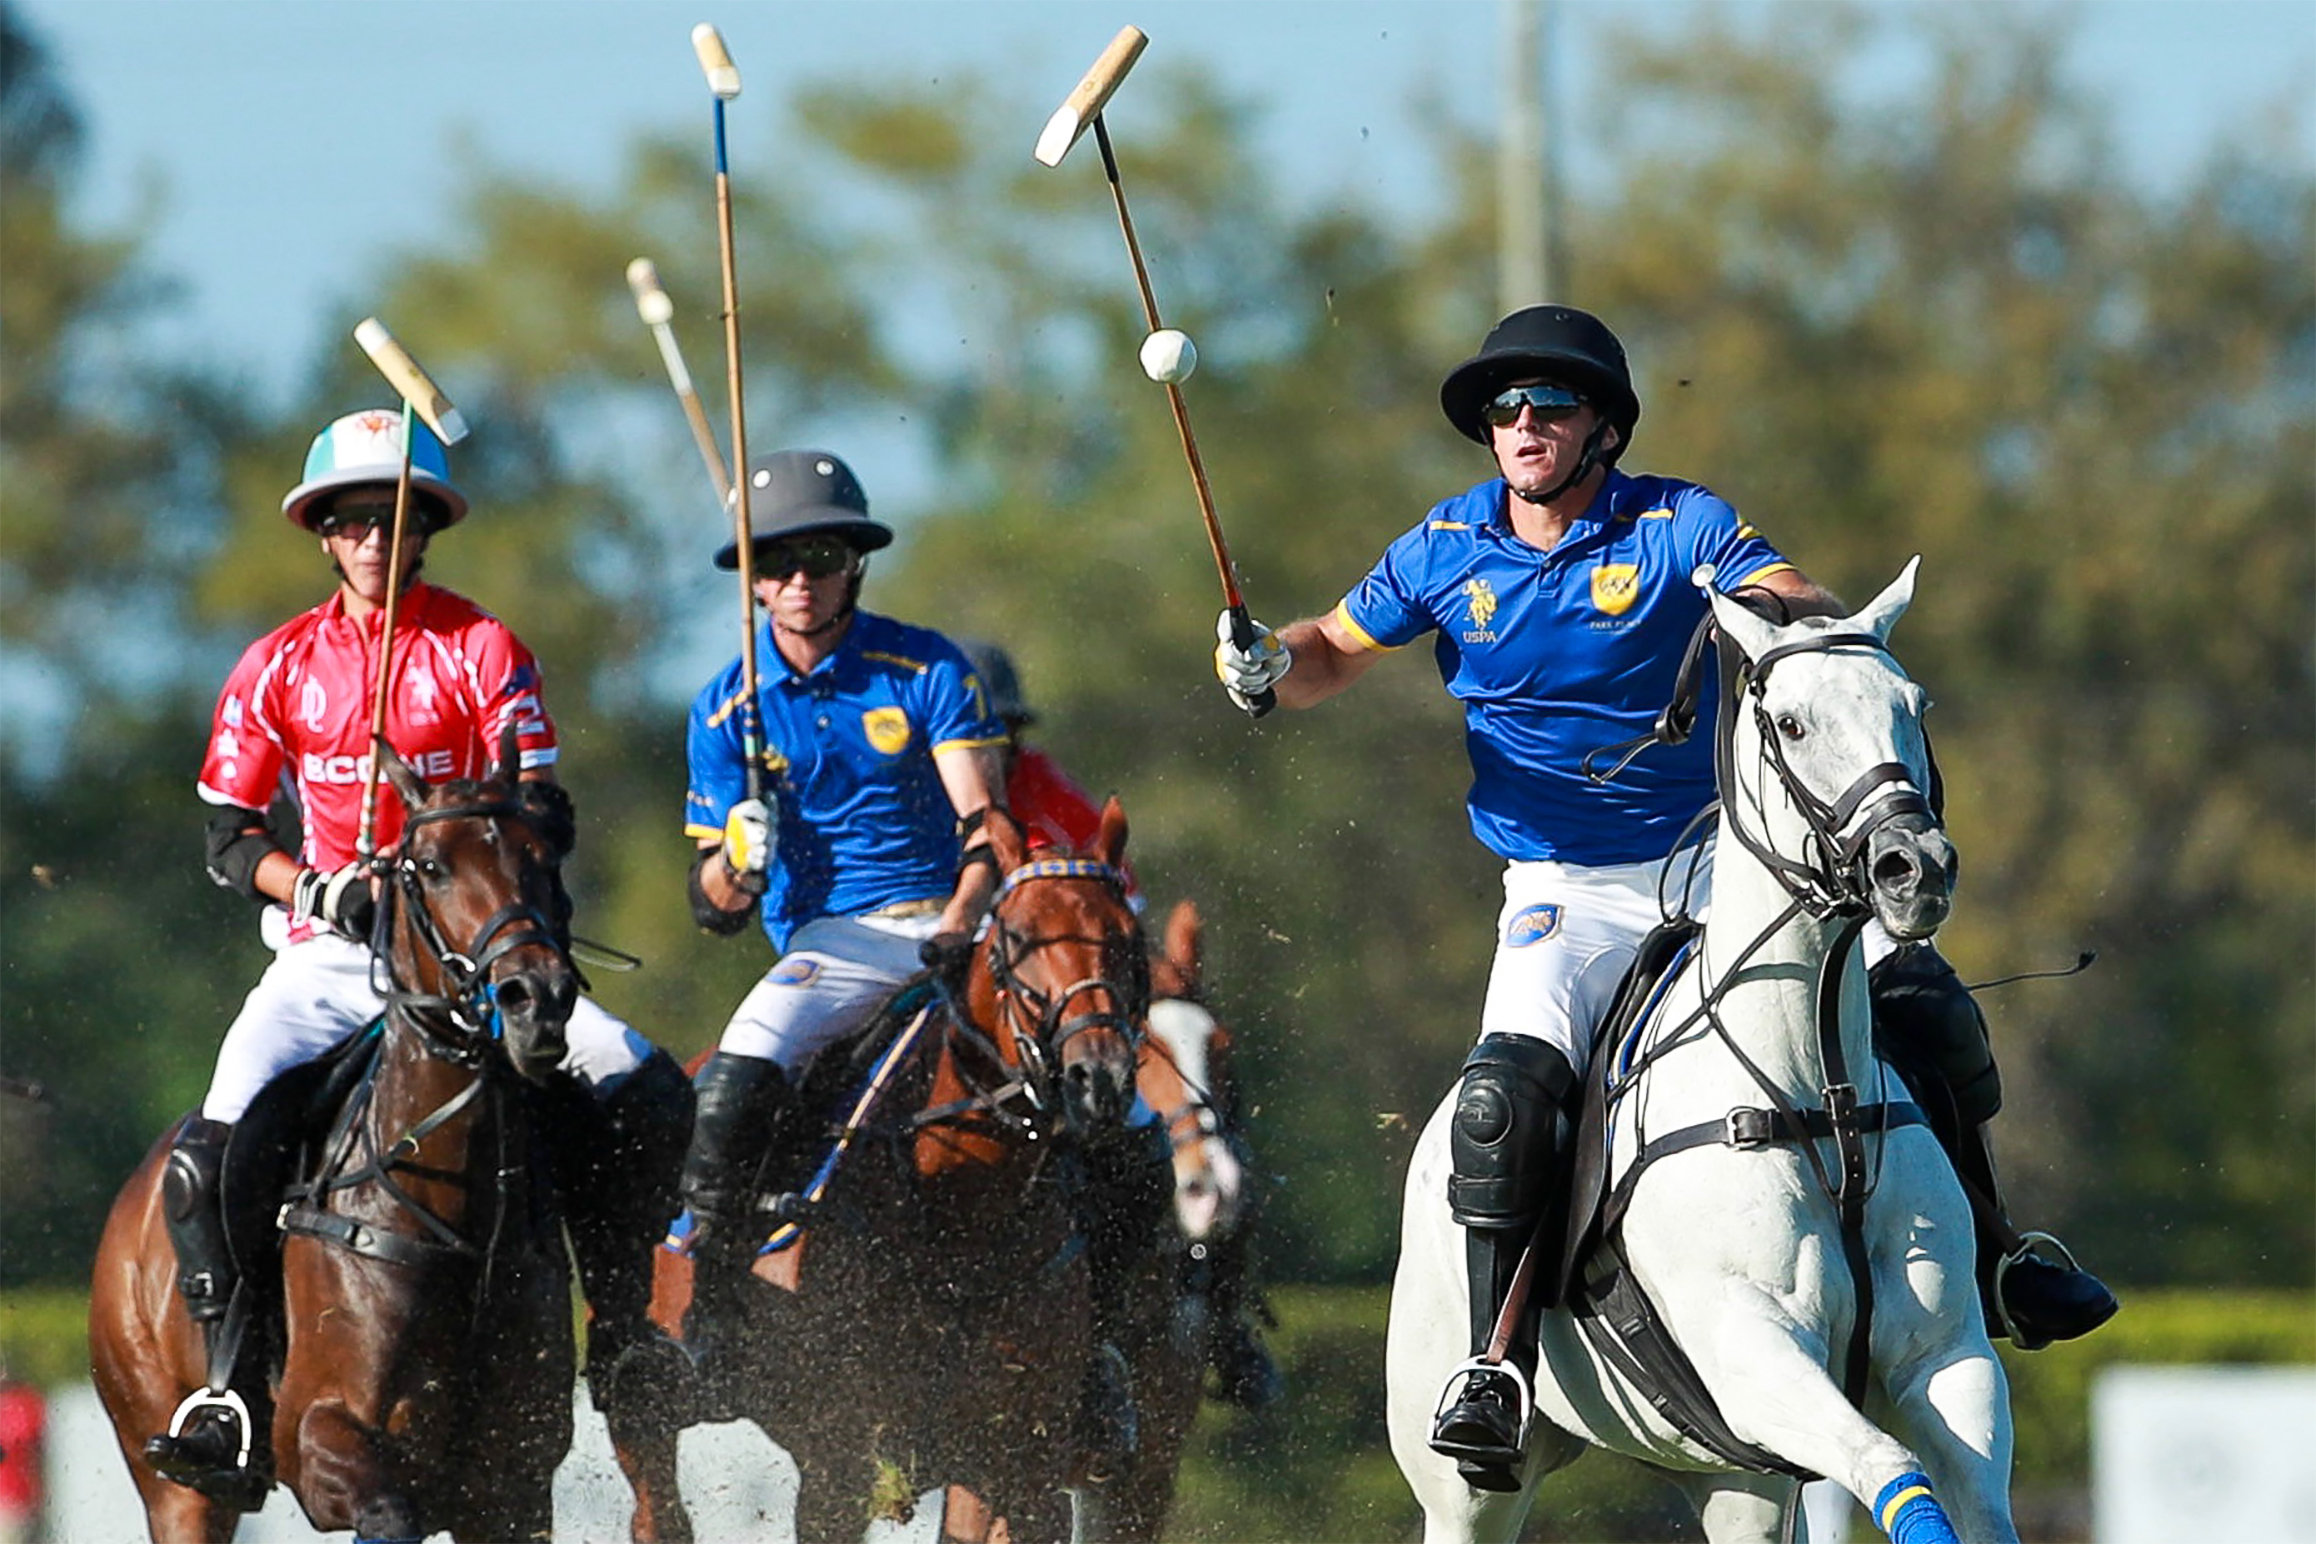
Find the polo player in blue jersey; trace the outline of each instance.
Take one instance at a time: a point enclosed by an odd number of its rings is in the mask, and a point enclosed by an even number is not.
[[[1383,654],[1428,635],[1446,689],[1464,705],[1473,782],[1467,805],[1476,837],[1506,862],[1496,948],[1476,1046],[1464,1064],[1452,1131],[1451,1211],[1467,1234],[1473,1360],[1454,1369],[1431,1440],[1477,1487],[1514,1491],[1521,1450],[1519,1390],[1510,1372],[1483,1359],[1523,1248],[1564,1180],[1591,1033],[1646,934],[1660,921],[1659,884],[1674,846],[1714,796],[1714,674],[1705,671],[1694,731],[1678,744],[1653,743],[1606,781],[1586,774],[1587,753],[1645,740],[1674,694],[1687,643],[1707,610],[1702,581],[1778,620],[1844,611],[1720,497],[1694,483],[1618,470],[1641,411],[1621,342],[1593,315],[1546,304],[1507,315],[1443,382],[1440,402],[1451,425],[1492,452],[1497,475],[1440,504],[1394,543],[1333,611],[1236,644],[1227,612],[1218,627],[1217,674],[1242,708],[1267,690],[1286,708],[1307,708],[1349,687]],[[2115,1298],[2087,1271],[2036,1257],[2004,1217],[1982,1128],[1999,1106],[1999,1086],[1982,1017],[1949,966],[1926,942],[1901,948],[1868,926],[1878,1034],[1948,1086],[1959,1119],[1942,1133],[1979,1214],[1981,1276],[1994,1326],[2026,1350],[2088,1332],[2115,1312]],[[1533,1378],[1534,1334],[1513,1337],[1520,1375]],[[1705,852],[1695,882],[1701,895],[1711,856]]]
[[[696,921],[714,933],[737,933],[755,913],[779,957],[738,1007],[696,1079],[697,1109],[681,1183],[696,1281],[684,1337],[712,1379],[736,1329],[741,1287],[761,1237],[749,1233],[755,1177],[816,1053],[860,1029],[919,967],[927,944],[951,958],[978,925],[996,885],[989,846],[973,836],[1004,782],[997,754],[1006,737],[962,652],[943,635],[858,609],[869,554],[892,541],[848,466],[827,452],[794,449],[758,459],[749,468],[754,587],[765,614],[758,632],[759,683],[751,706],[737,657],[700,691],[688,720],[685,830],[700,843],[689,884]],[[761,732],[760,797],[752,796],[746,741]],[[739,566],[736,540],[714,559],[725,570]]]

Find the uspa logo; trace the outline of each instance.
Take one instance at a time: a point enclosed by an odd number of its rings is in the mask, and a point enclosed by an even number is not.
[[[1548,939],[1558,931],[1562,917],[1562,907],[1555,903],[1543,903],[1524,908],[1513,916],[1505,930],[1505,945],[1515,948],[1525,947]]]

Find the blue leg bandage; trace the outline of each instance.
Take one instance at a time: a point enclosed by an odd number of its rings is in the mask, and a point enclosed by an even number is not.
[[[1872,1508],[1874,1520],[1895,1544],[1960,1544],[1960,1540],[1942,1506],[1934,1498],[1927,1475],[1910,1471],[1887,1484],[1875,1498]]]

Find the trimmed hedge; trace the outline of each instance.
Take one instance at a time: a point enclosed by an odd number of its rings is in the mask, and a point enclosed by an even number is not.
[[[1184,1541],[1403,1540],[1417,1532],[1420,1519],[1389,1455],[1385,1436],[1382,1347],[1387,1291],[1295,1287],[1270,1293],[1279,1323],[1270,1340],[1286,1371],[1290,1392],[1277,1408],[1254,1415],[1209,1403],[1186,1458],[1171,1536]],[[2088,1339],[2030,1355],[2002,1352],[2011,1380],[2019,1492],[2080,1495],[2089,1484],[2088,1397],[2098,1371],[2109,1364],[2283,1364],[2316,1362],[2316,1293],[2146,1291],[2128,1293],[2118,1319]],[[1531,1540],[1694,1538],[1686,1503],[1637,1464],[1595,1453],[1555,1479],[1527,1534]],[[0,1294],[0,1364],[15,1378],[49,1387],[86,1380],[85,1294],[46,1289]]]

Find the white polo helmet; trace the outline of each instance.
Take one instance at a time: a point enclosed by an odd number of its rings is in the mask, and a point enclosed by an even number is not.
[[[331,493],[353,485],[398,483],[402,462],[402,414],[396,409],[373,408],[342,416],[324,428],[313,441],[304,462],[303,479],[282,501],[284,515],[303,529],[314,530],[312,518]],[[450,481],[445,448],[424,422],[414,419],[411,425],[411,483],[413,492],[426,494],[443,512],[432,528],[455,524],[466,514],[467,500]]]

